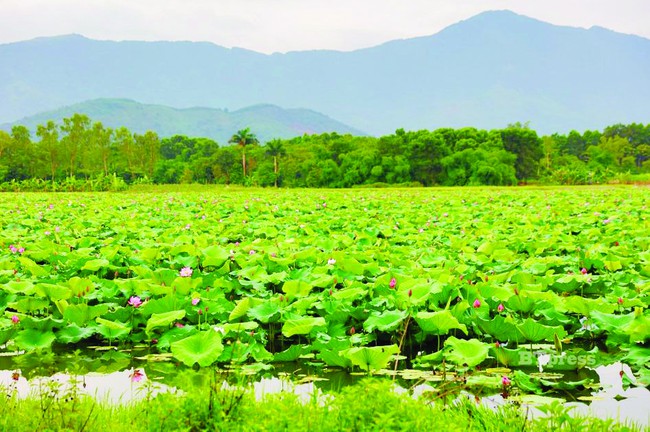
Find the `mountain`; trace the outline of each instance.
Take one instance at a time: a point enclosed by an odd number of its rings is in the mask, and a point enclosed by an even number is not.
[[[507,11],[492,11],[459,22],[431,36],[392,41],[379,46],[349,52],[329,51],[307,51],[268,55],[242,49],[228,49],[209,43],[181,42],[120,42],[91,40],[77,35],[47,38],[0,45],[0,122],[14,121],[28,115],[95,98],[124,98],[181,108],[196,106],[226,107],[232,110],[262,103],[288,107],[307,107],[372,134],[392,133],[396,128],[412,129],[472,126],[495,129],[520,120],[543,133],[602,128],[613,123],[648,122],[650,111],[650,40],[597,27],[586,29],[556,26]]]
[[[70,117],[75,113],[85,114],[94,121],[100,121],[106,126],[114,128],[124,126],[133,132],[143,133],[149,130],[156,131],[162,138],[178,134],[194,137],[206,137],[214,139],[221,144],[225,144],[236,131],[248,127],[253,131],[262,142],[277,138],[289,138],[305,134],[335,132],[343,134],[364,135],[362,132],[314,111],[305,109],[285,109],[269,104],[251,106],[232,112],[220,109],[206,108],[193,108],[179,109],[159,105],[143,104],[127,99],[96,99],[27,117],[12,123],[0,125],[0,129],[9,130],[13,124],[22,124],[35,131],[37,126],[51,120],[61,123],[63,118]]]

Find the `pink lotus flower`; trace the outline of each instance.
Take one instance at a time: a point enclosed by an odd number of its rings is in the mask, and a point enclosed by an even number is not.
[[[193,298],[191,301],[192,305],[195,306],[200,302],[200,298]]]
[[[620,305],[622,305],[624,301],[621,297],[618,297],[617,302]]]
[[[250,250],[249,253],[249,255],[253,255],[257,253],[256,252],[255,250]]]
[[[128,302],[128,305],[133,306],[131,307],[137,308],[141,306],[142,304],[140,297],[136,296],[131,296]]]
[[[497,310],[499,313],[503,312],[505,308],[504,308],[503,304],[499,304],[497,308]]]
[[[501,382],[504,387],[507,387],[511,385],[511,381],[507,376],[503,376]]]
[[[130,376],[131,381],[134,382],[139,382],[143,380],[144,379],[144,375],[139,369],[135,369]]]
[[[20,320],[18,316],[16,315],[12,315],[11,320],[13,324],[18,324]]]
[[[180,271],[180,276],[183,277],[191,277],[193,272],[193,270],[189,267],[183,267]]]
[[[175,324],[176,329],[177,328],[183,328],[185,325],[183,323],[177,322]]]
[[[18,250],[17,246],[16,248],[13,244],[9,246],[9,250],[13,253],[16,253]]]
[[[580,271],[582,275],[583,274],[584,275],[588,273],[587,269],[586,268],[582,268]]]
[[[23,254],[25,251],[24,247],[20,247],[19,249],[18,247],[18,252],[19,254]]]
[[[477,300],[474,300],[473,304],[473,308],[479,308],[481,305],[481,303],[479,299],[475,299]]]
[[[392,289],[394,289],[396,286],[397,282],[395,277],[391,278],[391,279],[389,283],[389,287]]]

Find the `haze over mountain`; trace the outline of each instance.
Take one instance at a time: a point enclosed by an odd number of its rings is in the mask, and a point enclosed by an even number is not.
[[[34,132],[38,124],[45,124],[49,119],[61,124],[63,118],[70,117],[76,113],[85,114],[94,121],[101,121],[104,126],[115,128],[123,126],[134,132],[143,133],[149,130],[155,131],[162,137],[177,135],[212,138],[221,144],[226,144],[231,136],[240,129],[251,127],[261,143],[276,138],[290,138],[306,134],[336,132],[343,134],[364,135],[362,132],[314,111],[305,109],[285,109],[269,104],[251,106],[232,112],[220,109],[198,107],[179,109],[159,105],[143,104],[127,99],[95,99],[27,117],[15,123],[25,125]],[[10,130],[12,124],[0,125],[0,129]]]
[[[209,43],[177,42],[124,42],[96,41],[73,35],[0,45],[0,122],[16,121],[22,117],[95,98],[128,98],[143,102],[179,107],[207,106],[234,109],[262,103],[289,108],[310,108],[371,134],[389,134],[397,128],[418,129],[471,126],[496,129],[518,121],[530,121],[530,126],[543,133],[602,128],[613,123],[646,122],[650,120],[650,40],[595,27],[588,30],[552,25],[506,11],[485,12],[428,37],[392,41],[376,47],[349,52],[309,51],[267,55],[241,49],[228,49]]]

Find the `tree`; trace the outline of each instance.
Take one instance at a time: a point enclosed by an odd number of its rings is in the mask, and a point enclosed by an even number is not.
[[[68,176],[74,177],[77,169],[79,154],[83,152],[87,147],[89,139],[89,130],[91,122],[89,118],[85,115],[79,114],[75,114],[69,118],[64,118],[64,123],[61,129],[66,135],[62,139],[63,148],[68,160]]]
[[[239,145],[242,149],[242,161],[243,173],[244,179],[246,176],[246,158],[245,147],[248,145],[254,145],[259,143],[259,141],[256,136],[256,135],[250,132],[250,128],[246,128],[240,130],[230,138],[229,143],[233,143]]]
[[[284,148],[282,141],[278,139],[274,139],[266,144],[266,150],[265,155],[273,157],[274,166],[275,182],[275,187],[279,186],[278,185],[278,174],[279,170],[278,165],[278,158],[286,155],[286,151]]]
[[[542,141],[534,130],[523,127],[511,126],[501,131],[501,136],[504,148],[517,156],[515,164],[516,176],[517,180],[524,181],[531,178],[536,177],[538,164],[543,155]]]
[[[48,121],[46,125],[38,125],[36,134],[41,140],[39,144],[40,149],[48,163],[49,167],[49,173],[53,182],[55,179],[57,169],[61,161],[61,149],[58,137],[58,129],[56,125],[53,121]]]

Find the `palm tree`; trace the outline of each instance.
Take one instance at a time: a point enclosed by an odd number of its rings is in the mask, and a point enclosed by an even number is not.
[[[250,128],[247,128],[240,130],[230,138],[229,143],[234,143],[242,147],[242,163],[244,179],[246,176],[246,161],[245,148],[247,145],[251,145],[258,144],[259,140],[257,139],[256,135],[250,132]]]
[[[278,139],[274,139],[266,144],[266,150],[265,155],[273,157],[274,164],[275,182],[275,187],[277,187],[278,175],[279,167],[278,162],[278,158],[286,155],[286,150],[284,149],[282,141]]]

